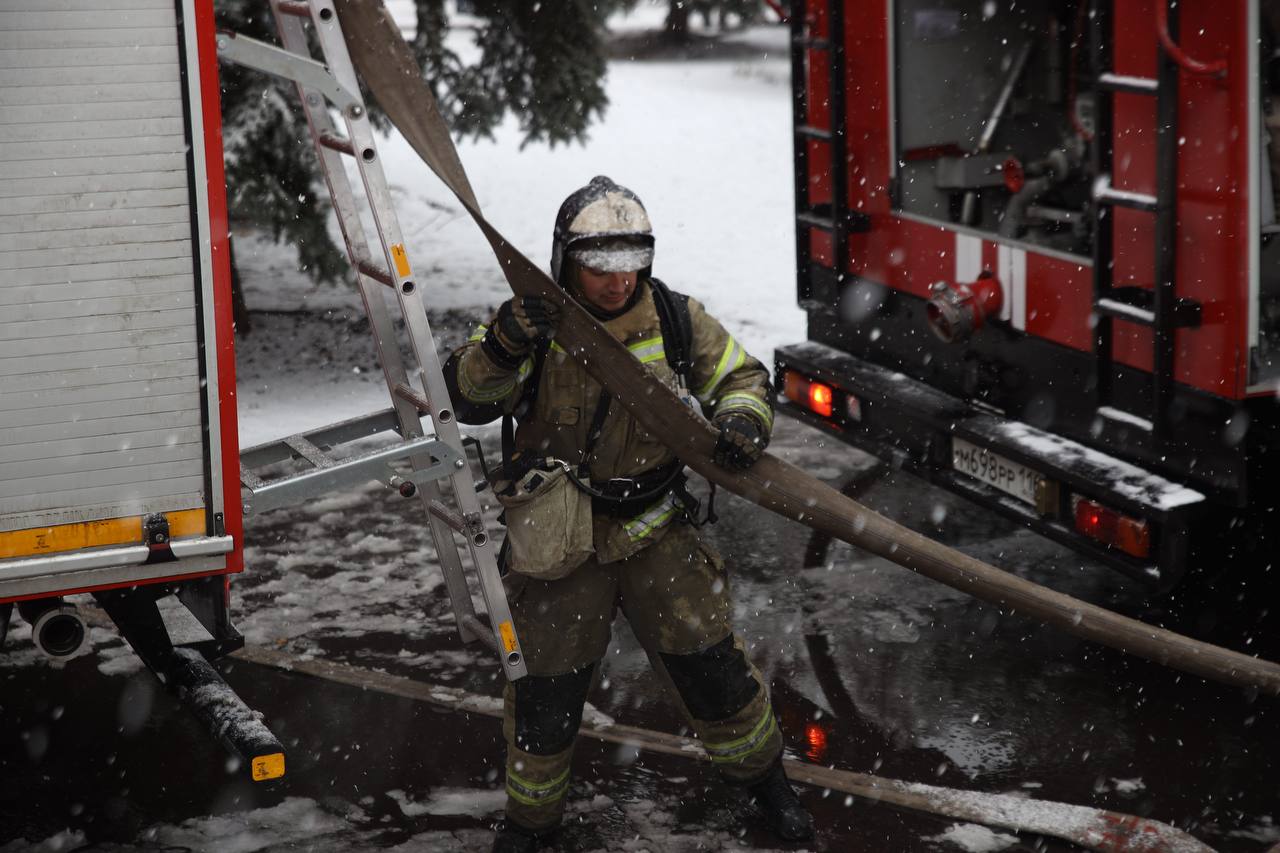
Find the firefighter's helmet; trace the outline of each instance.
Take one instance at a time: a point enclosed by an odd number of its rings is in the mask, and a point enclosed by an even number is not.
[[[647,271],[653,261],[654,243],[650,221],[642,203],[634,193],[605,176],[597,176],[586,185],[570,195],[561,206],[555,223],[551,264],[552,277],[563,286],[567,283],[562,278],[566,268],[564,258],[569,257],[581,266],[602,271]]]

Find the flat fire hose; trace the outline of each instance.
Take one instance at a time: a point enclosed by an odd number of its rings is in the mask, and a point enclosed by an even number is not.
[[[784,758],[787,775],[796,781],[905,809],[1032,834],[1059,838],[1098,853],[1216,853],[1213,849],[1178,828],[1156,820],[1101,809],[1004,794],[994,794],[912,783]],[[502,699],[325,658],[305,657],[281,649],[247,645],[229,655],[233,659],[351,687],[425,703],[453,712],[503,719]],[[580,734],[597,740],[679,757],[707,760],[707,754],[696,740],[668,733],[618,724],[600,715],[589,715],[580,726]],[[116,630],[116,626],[104,610],[92,605],[81,607],[86,620],[91,626]],[[1280,845],[1265,852],[1280,853]],[[246,707],[245,715],[257,719]]]
[[[1005,794],[995,794],[913,783],[785,758],[786,775],[799,782],[901,808],[951,819],[1066,840],[1083,848],[1104,853],[1214,853],[1213,849],[1184,831],[1158,820],[1096,808]],[[354,687],[362,691],[375,691],[437,706],[454,712],[471,713],[502,719],[502,700],[336,661],[301,657],[283,650],[247,646],[231,655],[236,659]],[[619,724],[595,714],[584,719],[579,734],[598,740],[687,759],[706,760],[706,753],[694,738]]]
[[[705,478],[761,506],[983,600],[1020,612],[1085,639],[1218,682],[1280,694],[1280,665],[1192,639],[1112,612],[1009,574],[886,519],[793,466],[768,454],[747,471],[729,471],[711,461],[718,434],[710,424],[689,408],[545,273],[515,248],[483,216],[445,122],[409,48],[380,0],[336,0],[349,50],[362,79],[399,131],[460,201],[487,238],[514,293],[539,296],[558,305],[563,315],[556,332],[556,342],[573,356],[650,432],[662,440],[684,463]]]

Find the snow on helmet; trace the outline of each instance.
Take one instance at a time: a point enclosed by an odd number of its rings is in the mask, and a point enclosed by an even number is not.
[[[608,272],[645,270],[652,265],[654,240],[650,222],[644,206],[635,194],[604,176],[596,176],[585,186],[571,194],[560,207],[554,228],[551,267],[552,277],[563,286],[564,258],[569,257],[582,266]]]

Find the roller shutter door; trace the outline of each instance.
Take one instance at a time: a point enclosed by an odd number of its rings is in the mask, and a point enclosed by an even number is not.
[[[202,428],[198,258],[193,258],[192,195],[177,18],[174,0],[0,0],[0,532],[204,506],[206,452]]]

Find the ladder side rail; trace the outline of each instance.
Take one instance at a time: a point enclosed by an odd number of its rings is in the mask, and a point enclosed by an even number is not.
[[[802,305],[812,297],[812,259],[810,249],[811,239],[809,227],[801,222],[800,217],[810,210],[809,193],[809,139],[799,133],[799,128],[808,124],[808,101],[807,48],[804,40],[807,17],[807,0],[793,0],[789,24],[790,36],[794,158],[796,259],[797,263],[798,300]]]
[[[831,137],[829,142],[831,165],[832,193],[832,237],[833,265],[836,275],[837,294],[846,277],[848,265],[848,252],[849,218],[848,213],[847,124],[846,34],[844,28],[844,0],[828,0],[828,56],[830,127]]]
[[[1176,307],[1178,183],[1179,161],[1179,68],[1174,58],[1161,44],[1157,49],[1157,136],[1155,237],[1154,241],[1155,259],[1153,352],[1153,434],[1158,442],[1171,436],[1170,407],[1174,389],[1176,348]],[[1168,28],[1173,39],[1178,37],[1179,9],[1174,5],[1168,12]],[[1169,7],[1168,0],[1156,0],[1160,4]]]
[[[394,392],[396,385],[409,383],[408,373],[400,348],[394,324],[388,311],[382,284],[369,275],[356,270],[357,259],[370,255],[370,244],[357,208],[356,198],[340,152],[319,142],[322,138],[337,136],[337,129],[330,116],[325,101],[307,97],[315,93],[300,86],[299,91],[323,174],[332,199],[337,220],[346,245],[366,314],[369,318],[377,351],[402,438],[411,439],[423,434],[420,417],[414,405],[399,398]],[[277,14],[278,27],[283,43],[293,50],[308,50],[308,43],[301,22],[289,15]]]
[[[337,131],[324,101],[307,97],[312,93],[299,86],[303,107],[312,131],[316,149],[353,268],[357,269],[357,257],[369,255],[369,243],[356,206],[355,197],[340,152],[319,142],[326,135],[335,136]],[[394,394],[394,386],[410,382],[394,327],[387,307],[382,284],[357,270],[357,282],[374,337],[375,345],[402,438],[408,440],[424,435],[417,407]],[[439,559],[460,636],[465,643],[481,638],[473,630],[475,610],[453,534],[447,525],[427,512],[430,502],[443,497],[437,483],[419,486],[418,493]],[[277,13],[276,20],[283,44],[292,51],[309,50],[303,24],[294,17]],[[414,455],[408,459],[414,470],[429,467],[430,458]]]
[[[369,243],[356,206],[355,196],[340,151],[320,143],[321,139],[338,135],[325,101],[315,92],[299,85],[299,92],[321,165],[353,268],[357,270],[357,258],[369,255]],[[424,435],[417,407],[396,395],[393,390],[397,384],[409,384],[409,378],[383,291],[384,285],[358,270],[356,278],[396,416],[402,438],[408,440]],[[476,612],[452,530],[441,520],[427,512],[430,503],[444,498],[439,485],[433,482],[421,485],[417,490],[439,559],[460,637],[465,643],[484,638],[475,631]],[[293,52],[309,50],[306,34],[298,18],[274,10],[282,43]],[[413,454],[408,461],[416,471],[431,465],[431,458]],[[460,439],[452,444],[461,450]]]
[[[356,161],[373,214],[414,354],[437,435],[450,446],[462,448],[461,435],[452,409],[440,403],[449,399],[442,368],[421,298],[406,257],[402,235],[387,182],[380,165],[372,129],[363,108],[349,108],[343,112],[348,138],[357,151]],[[475,483],[465,462],[450,478],[453,495],[470,527],[464,536],[496,639],[506,652],[500,658],[509,678],[522,677],[527,671],[519,648],[509,607],[497,565],[493,541],[484,528]],[[336,15],[314,17],[315,33],[331,69],[341,83],[358,91],[358,83]]]
[[[1093,277],[1094,303],[1109,296],[1113,286],[1114,240],[1114,210],[1095,197],[1093,201]],[[1096,93],[1093,140],[1091,158],[1095,182],[1110,182],[1113,165],[1113,97],[1109,90],[1099,87]],[[1110,316],[1094,311],[1094,378],[1096,405],[1100,408],[1110,405],[1113,395],[1113,321]],[[1113,70],[1111,0],[1093,0],[1094,13],[1090,25],[1090,46],[1091,64],[1096,78]]]

